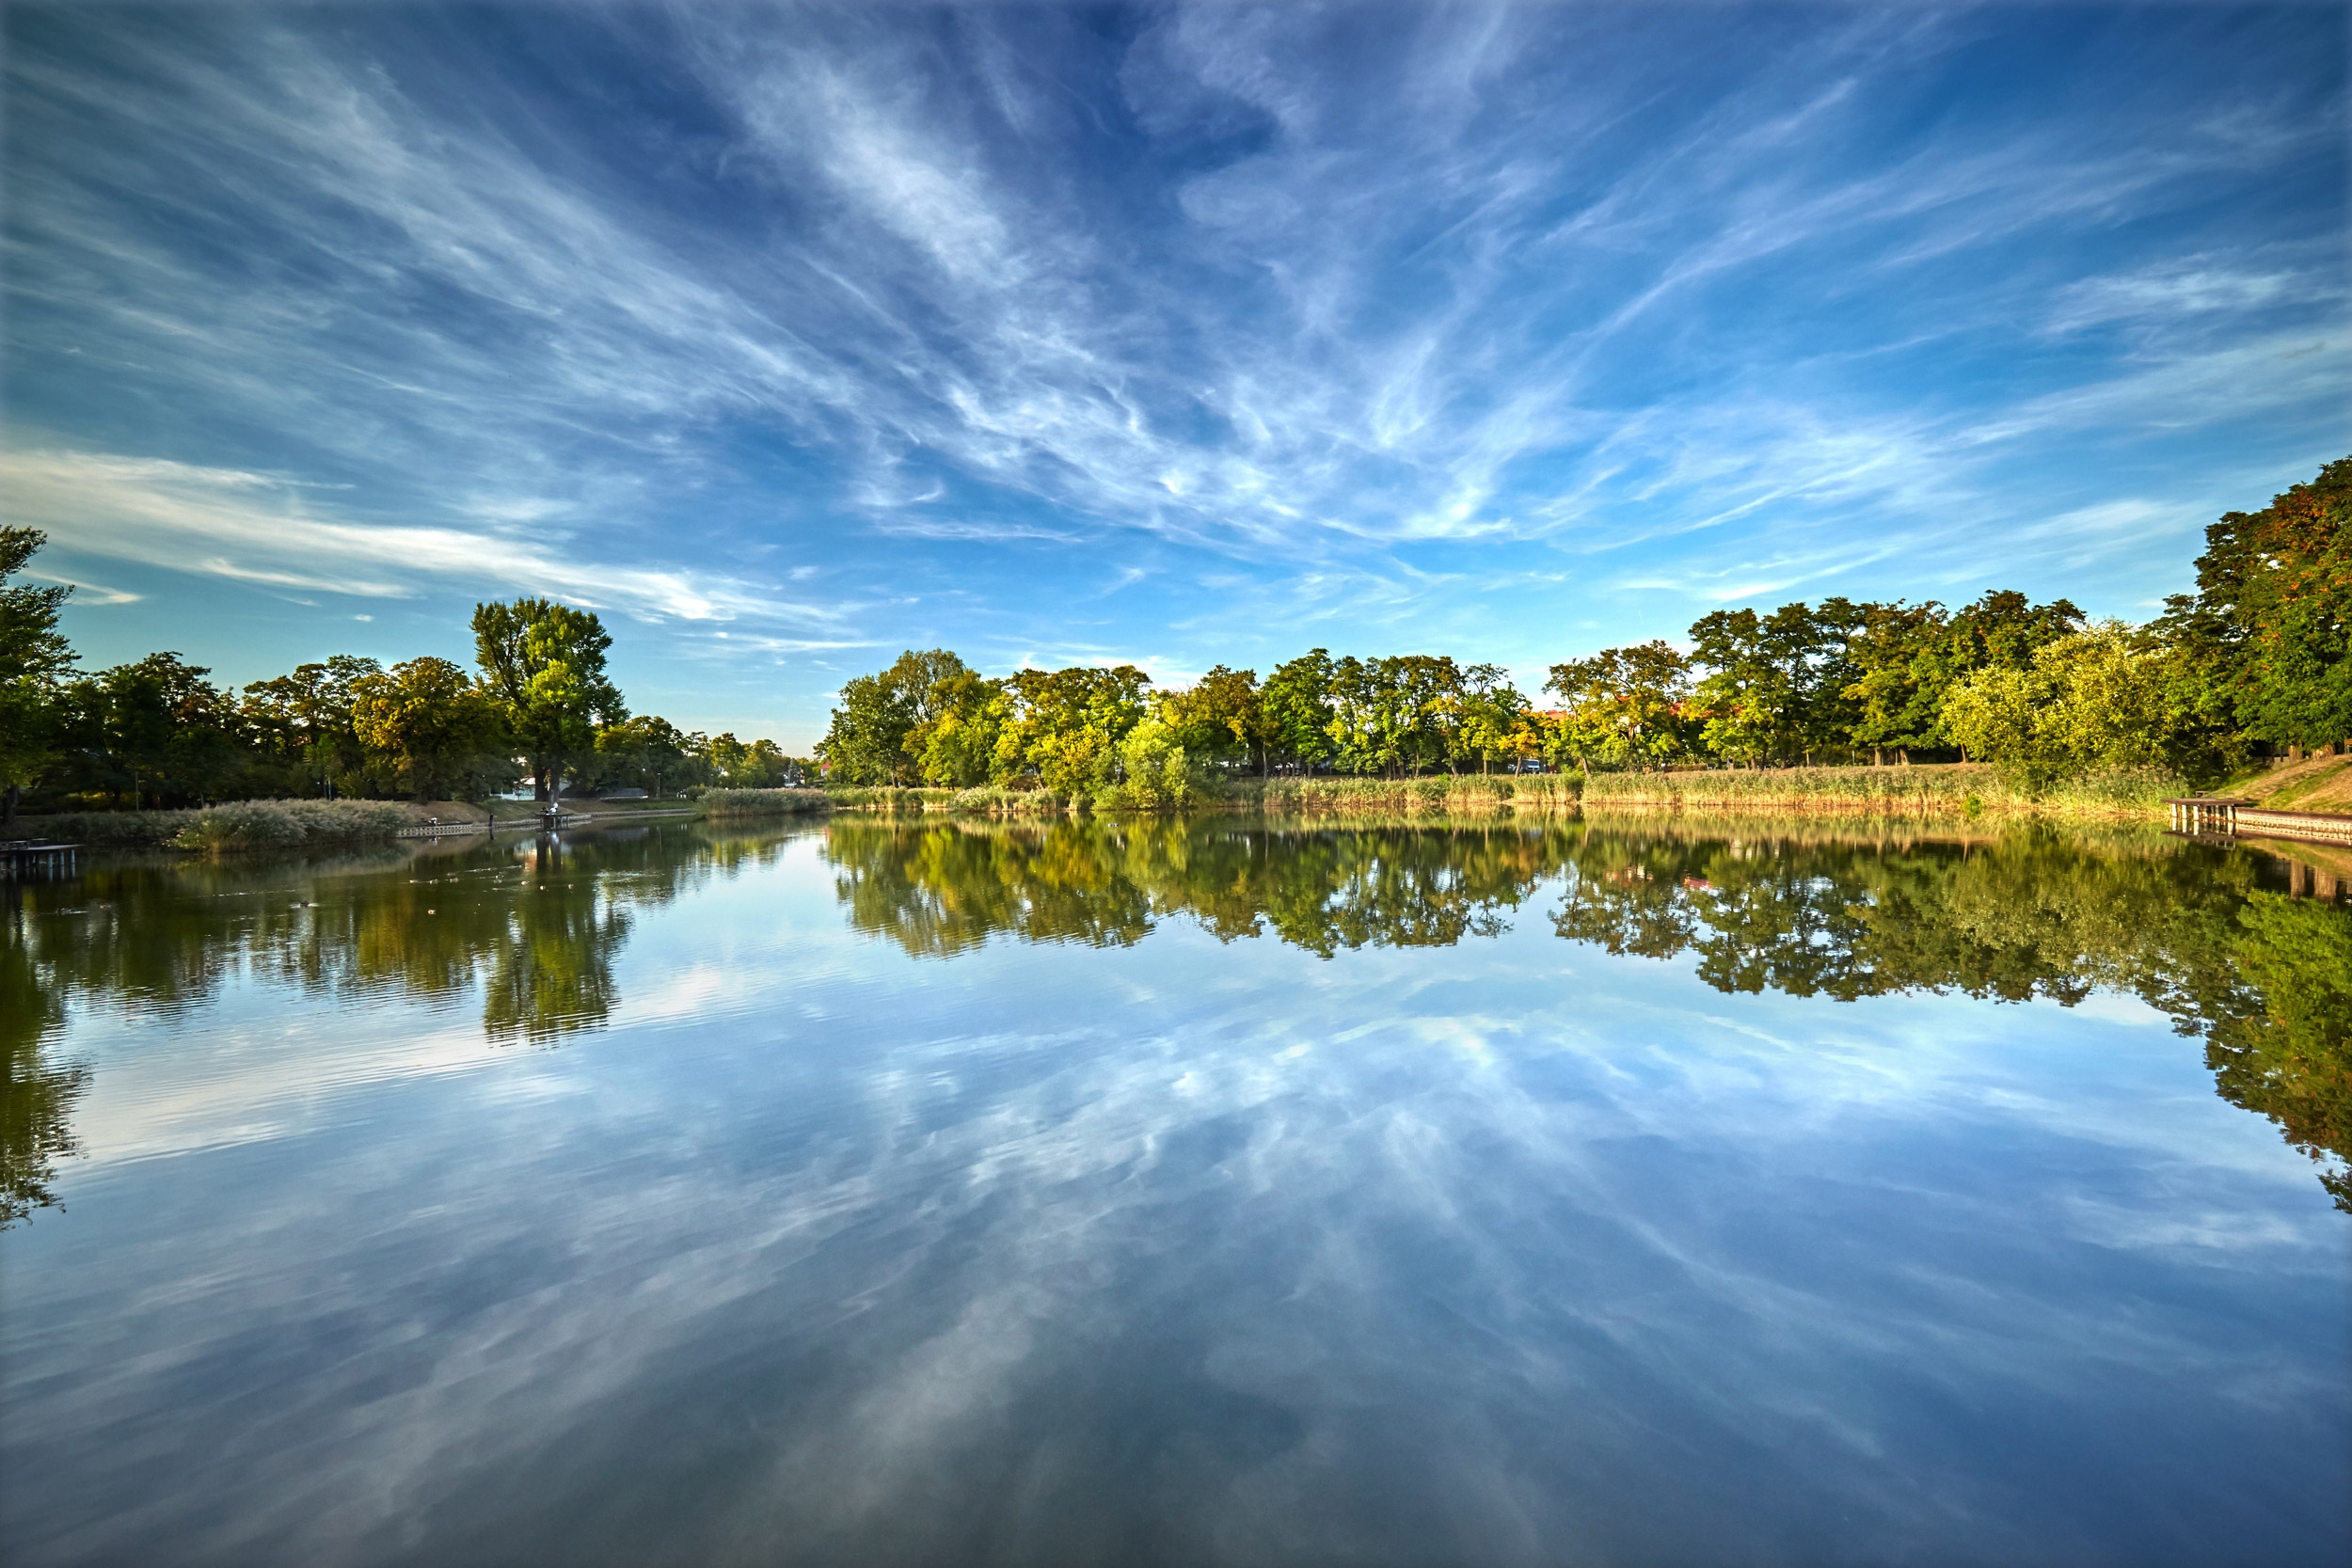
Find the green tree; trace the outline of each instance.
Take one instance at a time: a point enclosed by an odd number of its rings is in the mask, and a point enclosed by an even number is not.
[[[60,717],[61,683],[76,657],[56,625],[60,609],[72,592],[71,585],[40,586],[8,580],[20,574],[47,536],[28,528],[0,528],[0,830],[13,824],[22,790],[36,782],[54,758]]]
[[[1331,737],[1333,661],[1326,649],[1318,648],[1277,667],[1267,678],[1260,693],[1261,723],[1272,748],[1280,752],[1303,772],[1310,772],[1333,755]]]
[[[455,663],[428,655],[393,666],[389,671],[361,677],[352,688],[352,721],[356,735],[400,787],[417,800],[482,796],[492,782],[501,785],[512,774],[512,763],[494,770],[485,760],[501,755],[509,746],[499,704]]]
[[[786,782],[788,761],[774,741],[763,737],[748,742],[740,741],[729,731],[708,740],[706,753],[719,784],[731,788],[772,788]]]
[[[1120,779],[1121,764],[1116,748],[1146,716],[1149,676],[1136,666],[1078,666],[1054,672],[1020,670],[1001,684],[1008,703],[992,760],[992,777],[1002,783],[1031,772],[1044,787],[1071,796],[1089,796]]]
[[[1344,770],[1360,774],[1418,773],[1443,763],[1450,752],[1449,712],[1461,690],[1461,671],[1448,656],[1403,656],[1368,659],[1348,656],[1331,664],[1327,690],[1330,715],[1325,726],[1335,763]]]
[[[1932,600],[1915,607],[1899,601],[1892,604],[1872,603],[1858,606],[1859,622],[1847,640],[1847,657],[1853,674],[1841,694],[1853,707],[1847,736],[1854,746],[1870,749],[1875,766],[1883,762],[1885,750],[1894,750],[1906,764],[1911,751],[1941,746],[1940,709],[1947,683],[1933,679],[1933,651],[1944,639],[1948,620],[1942,606]]]
[[[655,800],[662,797],[665,784],[673,790],[684,786],[691,755],[699,737],[681,733],[670,721],[656,715],[630,718],[600,729],[595,744],[601,766],[601,782],[609,785],[645,788]]]
[[[71,683],[65,691],[63,734],[75,783],[86,790],[127,798],[132,808],[219,800],[246,765],[249,755],[237,708],[228,693],[207,682],[208,669],[184,663],[175,652],[161,652]]]
[[[1201,758],[1256,760],[1262,775],[1269,771],[1268,750],[1276,736],[1266,716],[1254,670],[1232,670],[1221,664],[1205,673],[1191,688],[1169,693],[1162,699],[1160,715],[1188,754]]]
[[[999,684],[982,676],[949,651],[933,650],[926,654],[907,654],[887,674],[898,679],[909,693],[912,722],[901,745],[914,761],[914,775],[932,784],[962,787],[978,784],[988,778],[997,737],[1007,710]]]
[[[596,614],[536,597],[477,605],[472,621],[483,683],[500,705],[506,729],[522,752],[538,800],[549,800],[564,770],[577,759],[593,759],[596,729],[627,718],[621,695],[606,674],[606,656],[612,641]]]
[[[1530,721],[1531,704],[1508,680],[1507,672],[1498,664],[1483,663],[1462,668],[1457,689],[1446,702],[1450,721],[1450,757],[1458,760],[1477,759],[1482,775],[1489,772],[1492,762],[1499,758],[1518,760],[1539,749]]]
[[[2292,486],[2260,513],[2229,513],[2206,531],[2206,550],[2197,559],[2197,594],[2169,599],[2165,626],[2182,657],[2184,695],[2208,721],[2242,729],[2249,737],[2292,751],[2352,739],[2352,456],[2327,465],[2312,482]]]
[[[354,691],[360,681],[381,674],[381,665],[372,657],[338,654],[324,661],[302,664],[289,674],[246,685],[240,711],[248,736],[273,766],[272,792],[296,796],[349,794],[364,788],[368,757],[353,725]]]
[[[1655,641],[1631,647],[1605,649],[1588,658],[1553,665],[1545,689],[1557,693],[1564,705],[1561,719],[1563,739],[1580,765],[1588,768],[1594,759],[1611,767],[1655,766],[1680,752],[1685,743],[1683,711],[1692,697],[1689,661],[1663,641]]]
[[[1954,741],[2027,787],[2041,788],[2062,777],[2150,766],[2195,768],[2203,744],[2203,729],[2194,713],[2181,709],[2168,675],[2164,647],[2153,633],[2108,620],[2040,647],[2024,670],[1994,664],[1954,684],[1946,699],[1942,726]]]
[[[1843,656],[1854,607],[1834,598],[1819,613],[1804,603],[1788,604],[1768,616],[1748,609],[1715,611],[1691,626],[1694,663],[1709,672],[1695,689],[1694,701],[1703,717],[1702,737],[1708,749],[1733,762],[1752,765],[1795,759],[1842,734],[1842,689],[1851,683]]]
[[[1949,617],[1941,637],[1931,641],[1914,659],[1913,673],[1922,703],[1932,703],[1940,717],[1946,710],[1946,700],[1954,685],[1985,670],[2028,671],[2039,650],[2083,628],[2085,617],[2072,602],[2063,598],[2035,606],[2026,594],[2013,591],[1991,591]],[[1939,743],[1961,746],[1964,759],[1970,748],[1939,725]]]

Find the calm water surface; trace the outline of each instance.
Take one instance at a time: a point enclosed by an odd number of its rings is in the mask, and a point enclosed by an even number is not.
[[[0,1554],[12,1563],[2342,1563],[2352,1537],[2352,1216],[2341,1162],[2352,1103],[2352,915],[2264,856],[2140,836],[1921,839],[1652,825],[1337,831],[1221,818],[1187,823],[670,829],[295,863],[95,863],[76,881],[16,885],[0,945],[7,1219],[0,1246]]]

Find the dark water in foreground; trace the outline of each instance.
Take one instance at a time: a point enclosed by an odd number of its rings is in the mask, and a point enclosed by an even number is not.
[[[8,1218],[0,1250],[0,1558],[31,1563],[2341,1563],[2352,1540],[2352,1216],[2330,1203],[2352,1119],[2352,911],[2301,897],[2263,856],[2135,836],[1859,843],[1575,826],[1308,832],[1223,817],[1188,825],[663,830],[317,864],[96,865],[77,882],[21,887],[0,947]]]

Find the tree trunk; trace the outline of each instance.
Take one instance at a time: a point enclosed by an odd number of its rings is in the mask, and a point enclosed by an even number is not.
[[[12,828],[16,820],[17,808],[21,793],[21,785],[10,784],[0,795],[0,830]]]
[[[1873,746],[1873,768],[1880,768],[1884,766],[1883,762],[1883,750],[1879,747]]]

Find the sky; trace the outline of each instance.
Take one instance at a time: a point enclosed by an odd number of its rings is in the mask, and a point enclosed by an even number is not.
[[[913,647],[950,646],[985,672],[1126,660],[1175,684],[1217,663],[1264,670],[1312,646],[1505,663],[1532,692],[1551,662],[1683,630],[1708,610],[1832,595],[1961,603],[1999,586],[2138,620],[2190,585],[2202,529],[2349,451],[2345,93],[2352,12],[2338,7],[1172,6],[7,6],[0,506],[52,537],[34,570],[77,584],[64,625],[93,668],[168,647],[237,685],[337,652],[469,659],[472,604],[531,593],[597,610],[632,709],[807,750],[840,683]]]

